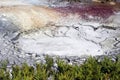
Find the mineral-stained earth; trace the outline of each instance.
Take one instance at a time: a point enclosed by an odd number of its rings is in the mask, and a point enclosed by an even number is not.
[[[81,57],[90,55],[94,56],[98,55],[119,54],[120,50],[120,6],[119,0],[115,5],[107,4],[95,3],[91,2],[87,3],[70,3],[66,1],[54,0],[53,1],[49,0],[34,0],[36,1],[30,0],[25,0],[27,1],[21,0],[13,0],[9,1],[5,0],[0,0],[0,61],[4,60],[8,60],[10,64],[20,64],[24,62],[26,62],[30,64],[41,61],[44,62],[44,55],[46,54],[51,55],[64,56],[77,56]]]

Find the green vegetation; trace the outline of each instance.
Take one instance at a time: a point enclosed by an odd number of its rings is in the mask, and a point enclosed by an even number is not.
[[[8,71],[6,65],[7,67],[7,61],[1,62],[0,65],[0,80],[46,80],[51,77],[51,80],[120,80],[120,56],[115,56],[117,57],[113,60],[112,58],[105,57],[102,59],[91,57],[90,57],[81,65],[71,65],[67,64],[63,61],[59,59],[57,59],[57,66],[58,64],[57,70],[53,69],[54,61],[51,57],[47,56],[46,57],[46,64],[40,64],[42,63],[37,64],[33,67],[26,64],[20,65],[22,66],[14,65],[12,67],[12,71],[10,72]]]

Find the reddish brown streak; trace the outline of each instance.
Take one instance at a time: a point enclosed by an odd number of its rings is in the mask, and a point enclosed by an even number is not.
[[[89,15],[93,16],[94,17],[99,17],[103,19],[105,19],[114,14],[115,10],[113,6],[109,5],[84,5],[86,4],[82,5],[84,4],[81,4],[77,5],[71,5],[64,7],[57,7],[54,9],[66,16],[70,13],[72,14],[76,14],[76,13],[82,17],[84,19],[89,19],[88,16]]]

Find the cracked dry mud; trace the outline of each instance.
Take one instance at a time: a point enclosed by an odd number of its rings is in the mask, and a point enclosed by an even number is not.
[[[102,24],[97,26],[93,25],[79,24],[75,25],[57,25],[55,24],[46,28],[44,28],[37,30],[33,30],[26,32],[20,32],[19,29],[15,29],[14,26],[16,26],[12,24],[8,21],[4,22],[6,23],[1,23],[0,42],[1,47],[0,48],[0,57],[1,55],[0,61],[7,59],[9,62],[9,64],[21,64],[25,62],[29,63],[31,65],[35,62],[45,62],[44,59],[44,54],[55,55],[64,56],[77,56],[94,55],[102,55],[107,53],[108,54],[119,54],[120,50],[120,41],[119,37],[120,31],[119,27],[106,26]],[[4,26],[5,25],[6,27],[11,27],[11,28],[9,31],[9,28],[6,29]],[[73,50],[71,54],[71,50],[73,48],[74,52]],[[7,26],[4,24],[9,24],[8,26]],[[85,44],[85,48],[80,46],[84,46]],[[81,58],[79,62],[84,58]],[[72,42],[72,40],[74,41],[76,42]],[[13,30],[11,30],[12,29],[13,27]],[[94,54],[91,53],[93,52]]]

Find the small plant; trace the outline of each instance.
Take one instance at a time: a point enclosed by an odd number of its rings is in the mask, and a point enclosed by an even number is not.
[[[17,66],[13,66],[12,69],[12,74],[11,72],[12,76],[12,80],[18,80],[23,79],[22,72],[21,68],[20,67],[16,65]]]
[[[48,76],[46,68],[46,65],[42,64],[36,64],[36,69],[34,75],[34,80],[47,80]]]
[[[52,68],[54,61],[53,63],[53,58],[51,58],[51,57],[47,55],[45,58],[47,67],[47,70],[51,70],[51,66]]]
[[[8,61],[6,60],[2,61],[0,63],[0,80],[10,80],[10,75],[8,71],[7,72],[7,67]]]

